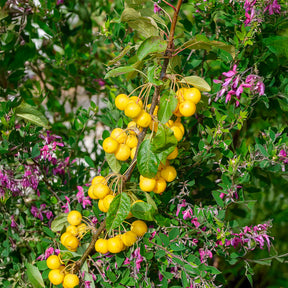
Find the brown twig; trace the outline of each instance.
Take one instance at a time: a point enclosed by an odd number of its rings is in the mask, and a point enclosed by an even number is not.
[[[174,48],[174,36],[178,15],[183,0],[178,0],[175,12],[174,13],[169,36],[167,48],[164,54],[164,60],[160,74],[160,80],[164,80],[170,58],[174,56],[172,55]],[[101,232],[105,229],[106,225],[105,218],[95,233],[92,238],[91,242],[82,256],[79,261],[76,262],[73,269],[74,271],[78,271],[84,263],[93,250],[96,242]],[[143,141],[145,137],[147,132],[147,128],[144,128],[142,132],[138,135],[138,142],[135,155],[132,161],[133,164],[129,167],[125,174],[125,176],[122,183],[122,187],[124,187],[126,183],[131,177],[137,161],[137,156],[140,145]],[[155,86],[155,90],[153,95],[150,110],[148,114],[153,115],[155,108],[159,101],[159,97],[162,85],[157,85],[159,86]]]

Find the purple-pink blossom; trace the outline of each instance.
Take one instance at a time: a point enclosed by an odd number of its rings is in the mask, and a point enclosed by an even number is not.
[[[77,186],[78,192],[76,195],[76,197],[78,201],[78,203],[82,203],[82,207],[85,208],[86,208],[87,205],[91,205],[91,202],[88,196],[85,197],[84,193],[84,189],[80,186]]]

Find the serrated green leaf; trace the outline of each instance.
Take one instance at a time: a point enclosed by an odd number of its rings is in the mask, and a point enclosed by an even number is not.
[[[135,217],[139,219],[149,221],[153,221],[154,219],[155,210],[152,205],[145,202],[136,202],[131,208],[131,212],[133,215]]]
[[[159,105],[158,118],[160,122],[164,124],[168,122],[168,121],[171,117],[177,106],[178,100],[177,100],[175,92],[172,90],[168,90],[162,95],[161,96]]]
[[[43,282],[42,276],[38,268],[29,263],[27,263],[26,265],[27,271],[26,269],[27,275],[27,276],[30,282],[34,288],[45,287],[44,280]]]
[[[120,67],[113,69],[106,73],[105,77],[103,78],[106,79],[110,77],[117,77],[124,74],[129,73],[136,70],[133,66],[123,66],[125,67]]]
[[[67,214],[63,213],[61,214],[54,219],[51,224],[51,229],[53,232],[57,232],[62,230],[64,226],[68,224],[67,218]]]
[[[255,146],[256,150],[259,150],[263,156],[264,155],[265,157],[269,157],[269,155],[265,148],[260,144],[256,144]]]
[[[116,228],[125,220],[128,215],[130,211],[130,207],[131,203],[130,199],[127,193],[123,192],[122,193],[117,195],[113,200],[110,205],[109,209],[107,213],[106,224],[106,228],[108,232]]]
[[[114,173],[119,173],[121,169],[121,165],[120,161],[116,159],[115,154],[113,154],[105,153],[105,156],[108,164],[111,169]]]
[[[141,43],[141,44],[137,51],[137,56],[139,60],[143,60],[144,58],[150,54],[157,53],[161,53],[165,51],[167,47],[167,42],[160,37],[156,36],[151,36]]]
[[[15,110],[16,115],[34,124],[45,128],[48,129],[50,128],[49,123],[45,116],[35,107],[28,104],[24,102],[22,102]]]
[[[211,88],[209,84],[202,78],[198,76],[189,76],[185,77],[179,82],[191,85],[199,89],[200,91],[209,92],[211,91]]]
[[[155,153],[153,152],[151,142],[148,138],[141,143],[137,157],[137,166],[140,174],[146,177],[150,178],[154,177],[157,173],[160,162]]]

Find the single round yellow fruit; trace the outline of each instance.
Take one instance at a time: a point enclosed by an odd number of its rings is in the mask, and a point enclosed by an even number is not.
[[[66,274],[63,280],[63,286],[67,287],[68,288],[73,288],[78,285],[79,285],[79,279],[77,275],[68,273],[69,274]]]
[[[118,109],[123,111],[126,107],[129,101],[130,101],[129,97],[125,94],[119,94],[115,99],[115,104]]]
[[[194,103],[191,101],[185,100],[187,101],[182,102],[179,106],[179,110],[182,115],[186,117],[189,117],[193,115],[196,111],[196,107],[195,103]]]
[[[127,231],[127,232],[123,234],[121,238],[125,246],[129,247],[133,245],[137,240],[137,235],[132,231]]]
[[[140,105],[133,101],[130,101],[127,105],[124,111],[125,115],[130,118],[135,118],[140,114],[142,110],[140,106]]]
[[[143,106],[143,103],[141,99],[139,97],[135,96],[131,96],[129,99],[131,100],[128,102],[133,101],[138,104],[141,108],[142,110]]]
[[[103,204],[104,206],[108,213],[109,208],[111,203],[115,197],[114,195],[107,195],[103,200]]]
[[[127,247],[123,242],[122,239],[123,234],[119,234],[115,236],[115,238],[119,238],[121,240],[122,248],[121,246],[121,251],[125,250]]]
[[[176,169],[172,166],[168,166],[166,167],[161,171],[161,175],[164,179],[165,180],[168,182],[172,182],[177,176],[177,174]]]
[[[109,212],[108,211],[104,205],[104,200],[102,199],[101,198],[98,202],[98,206],[99,210],[105,213]]]
[[[159,194],[163,193],[165,190],[167,186],[167,184],[164,178],[160,177],[158,178],[156,178],[156,184],[154,189],[153,190],[154,193]]]
[[[101,238],[97,240],[95,244],[95,250],[100,253],[103,254],[105,254],[109,252],[108,249],[108,240],[104,239],[101,239]]]
[[[54,285],[58,285],[62,283],[64,279],[64,274],[58,269],[54,269],[49,272],[48,277],[49,281]]]
[[[138,126],[139,124],[139,126],[144,128],[148,127],[152,120],[151,115],[143,110],[142,110],[135,120]]]
[[[174,135],[178,142],[182,139],[184,135],[181,130],[178,126],[172,126],[170,129],[173,131]]]
[[[58,269],[61,265],[61,263],[59,257],[56,255],[52,255],[48,257],[46,261],[47,267],[50,269]]]
[[[132,135],[138,134],[139,131],[138,130],[137,123],[135,121],[130,121],[127,125],[128,130],[129,128],[129,134]]]
[[[105,177],[101,176],[95,176],[92,180],[91,186],[92,184],[92,186],[99,183],[105,184],[107,183]]]
[[[93,185],[89,187],[88,191],[88,195],[90,198],[95,200],[98,199],[96,195],[95,196],[94,191],[95,185]]]
[[[131,231],[135,233],[138,237],[140,237],[144,236],[144,235],[148,230],[148,228],[145,222],[141,220],[137,220],[133,222],[131,226]]]
[[[66,239],[70,236],[74,236],[69,232],[65,232],[61,235],[60,240],[60,241],[63,246],[67,246],[65,244]]]
[[[110,154],[115,152],[117,149],[119,145],[118,140],[117,142],[114,138],[110,137],[107,137],[103,142],[103,149],[106,153],[110,153]]]
[[[143,177],[141,174],[139,185],[141,190],[148,192],[154,191],[152,190],[155,188],[156,182],[155,178],[149,178]]]
[[[81,223],[81,224],[77,226],[78,237],[79,236],[81,238],[83,237],[88,229],[86,224],[85,223]]]
[[[178,155],[178,149],[176,146],[175,148],[167,157],[168,161],[169,160],[175,159]]]
[[[133,161],[136,151],[136,148],[138,147],[135,147],[131,149],[131,153],[130,157]]]
[[[123,243],[120,237],[113,237],[108,240],[108,251],[111,253],[117,253],[121,252],[123,247]]]
[[[75,236],[71,235],[69,236],[65,239],[65,245],[64,245],[68,250],[73,252],[77,251],[77,247],[79,246],[79,241]]]
[[[131,153],[130,148],[128,145],[124,144],[120,144],[118,148],[115,153],[115,156],[117,160],[124,161],[128,160],[128,157],[129,159]]]
[[[74,225],[69,225],[68,227],[67,225],[66,232],[67,232],[71,233],[73,236],[77,236],[78,232],[77,227]]]
[[[136,135],[128,135],[127,139],[125,144],[128,145],[131,149],[137,146],[138,142],[138,139]]]
[[[75,210],[70,211],[67,217],[67,221],[68,221],[70,225],[72,225],[76,226],[80,224],[82,220],[82,216],[80,212]]]
[[[190,89],[186,89],[184,93],[184,99],[192,102],[195,104],[199,103],[199,102],[201,99],[201,93],[199,89],[195,88],[188,88]]]
[[[98,183],[94,185],[93,194],[94,192],[95,197],[97,197],[97,199],[102,199],[107,196],[110,192],[110,190],[108,186],[104,184],[100,183]]]
[[[187,89],[188,88],[181,88],[177,90],[176,93],[177,98],[179,103],[181,103],[185,100],[184,96]]]
[[[125,142],[127,138],[127,135],[123,129],[119,128],[114,128],[116,129],[113,129],[110,135],[110,137],[111,137],[117,141],[117,142],[121,144]]]

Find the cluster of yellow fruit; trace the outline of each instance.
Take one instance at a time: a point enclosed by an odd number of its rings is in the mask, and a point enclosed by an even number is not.
[[[52,270],[49,272],[48,277],[49,281],[54,285],[58,285],[62,284],[64,288],[72,288],[78,285],[79,285],[79,279],[77,275],[76,274],[68,273],[65,269],[65,265],[62,265],[61,262],[60,257],[56,255],[52,255],[47,258],[46,262],[48,267],[48,268]]]
[[[192,88],[184,88],[184,87],[177,90],[176,95],[178,100],[178,104],[176,108],[174,113],[177,117],[181,117],[183,116],[188,117],[193,115],[196,111],[196,104],[198,104],[201,99],[201,94],[200,90],[194,87]]]
[[[70,225],[66,227],[66,232],[64,232],[61,236],[60,240],[61,242],[69,251],[76,252],[78,247],[80,243],[80,240],[83,236],[87,230],[87,226],[85,223],[81,223],[82,221],[82,216],[80,212],[75,210],[74,210],[68,213],[67,220]]]
[[[88,196],[92,199],[97,200],[99,199],[98,203],[98,207],[100,211],[107,213],[109,209],[111,203],[115,197],[115,195],[113,195],[113,191],[110,189],[106,180],[105,177],[101,176],[97,176],[93,178],[92,183],[88,190]]]
[[[120,234],[107,240],[102,238],[98,239],[95,244],[95,250],[101,254],[105,254],[109,252],[112,253],[118,253],[124,250],[128,247],[132,246],[136,242],[138,237],[142,237],[148,230],[148,228],[145,222],[141,220],[135,220],[131,225],[131,230],[124,233],[125,234]]]

